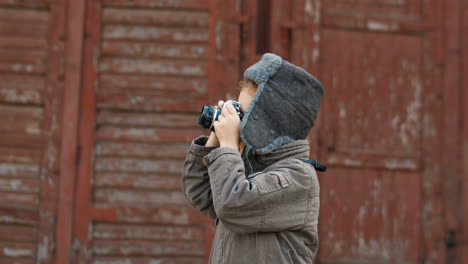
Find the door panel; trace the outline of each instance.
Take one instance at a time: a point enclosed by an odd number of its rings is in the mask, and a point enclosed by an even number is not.
[[[441,30],[435,26],[441,23],[440,2],[406,1],[321,1],[319,48],[318,54],[319,76],[325,87],[325,95],[320,115],[320,126],[318,143],[320,159],[331,168],[320,177],[322,202],[320,221],[321,246],[319,250],[319,263],[340,263],[346,261],[365,263],[420,263],[425,252],[435,252],[426,257],[425,263],[444,263],[443,218],[440,191],[440,145],[437,139],[440,135],[440,106],[436,99],[440,92],[441,75],[437,68],[441,61]]]
[[[64,7],[62,1],[0,1],[0,212],[0,263],[52,263],[54,255],[54,246],[56,238],[56,226],[57,208],[56,204],[59,178],[58,165],[60,142],[61,93],[63,87],[60,70],[63,66],[64,46],[63,38],[64,20],[60,15]]]
[[[77,204],[74,233],[74,244],[78,245],[74,257],[75,263],[113,263],[120,261],[147,263],[156,261],[176,263],[206,263],[209,253],[213,231],[213,222],[190,207],[182,194],[180,176],[189,142],[198,135],[207,133],[196,124],[201,105],[213,103],[209,92],[213,90],[214,48],[213,7],[209,1],[107,1],[88,1],[86,34],[84,86],[82,97],[82,120],[80,143],[83,147],[78,177]]]

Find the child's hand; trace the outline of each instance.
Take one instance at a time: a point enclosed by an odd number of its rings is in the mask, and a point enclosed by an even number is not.
[[[212,131],[208,139],[208,140],[205,145],[207,147],[220,146],[220,143],[217,137],[215,132]],[[222,106],[223,108],[224,102],[223,100],[219,100],[218,102],[218,106],[221,110]]]
[[[240,119],[236,111],[231,102],[227,102],[218,118],[218,121],[214,121],[214,126],[216,133],[216,135],[220,143],[220,146],[225,147],[230,147],[239,150],[240,134]]]

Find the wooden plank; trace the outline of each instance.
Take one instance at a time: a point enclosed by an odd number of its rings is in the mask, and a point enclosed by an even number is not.
[[[175,10],[141,9],[105,8],[103,11],[102,20],[104,24],[129,24],[150,25],[179,26],[202,27],[207,27],[209,15],[207,12],[196,12],[193,10],[188,11],[186,10]]]
[[[21,88],[0,87],[0,102],[12,103],[31,104],[37,105],[42,104],[44,100],[43,96],[43,92],[39,90],[33,90]],[[3,66],[0,62],[0,68]],[[42,72],[46,69],[41,69]],[[0,71],[1,73],[1,68]]]
[[[0,6],[13,7],[18,8],[22,7],[40,9],[45,9],[49,7],[49,4],[56,0],[29,0],[25,2],[24,0],[0,0]]]
[[[153,226],[137,225],[114,225],[97,223],[94,227],[93,234],[93,238],[97,239],[116,240],[150,240],[148,241],[157,240],[197,240],[199,241],[203,239],[203,231],[199,228],[183,226],[159,226],[151,225]]]
[[[0,20],[0,35],[5,35],[11,37],[22,37],[37,38],[41,38],[46,37],[49,31],[48,24],[40,23],[20,23],[12,21],[4,21]]]
[[[19,49],[43,49],[47,48],[47,39],[45,38],[31,38],[25,37],[5,36],[0,36],[0,48],[7,48],[12,49],[10,48]]]
[[[73,263],[91,263],[91,244],[90,229],[92,229],[92,224],[91,210],[93,190],[95,137],[94,138],[96,107],[95,89],[99,83],[96,64],[100,57],[98,50],[101,46],[101,1],[86,0],[86,15],[84,33],[88,37],[84,38],[83,71],[81,92],[80,117],[78,143],[81,149],[79,158],[80,162],[77,168],[76,191],[75,195],[72,237],[74,245],[80,245],[77,247],[73,247],[74,252],[70,261]]]
[[[5,257],[18,258],[31,257],[31,258],[35,257],[36,245],[32,243],[16,242],[8,242],[0,241],[0,258]]]
[[[0,225],[0,237],[1,237],[3,241],[18,242],[36,242],[37,238],[37,228],[33,227],[26,226],[6,225]]]
[[[185,158],[189,144],[187,143],[154,144],[142,143],[118,142],[105,141],[97,143],[95,151],[96,156],[110,156],[125,157],[123,156],[133,157],[161,159],[162,158],[183,160]]]
[[[1,112],[6,115],[1,117],[0,118],[0,134],[6,134],[10,133],[30,135],[41,135],[42,131],[42,113],[41,109],[31,109],[34,111],[29,111],[25,109],[12,109],[11,107],[0,107],[0,111],[5,110]],[[32,115],[28,117],[24,116],[24,113],[29,113]],[[20,108],[19,106],[15,108]],[[21,110],[26,110],[22,112]]]
[[[101,91],[106,90],[123,91],[128,90],[128,91],[140,89],[173,92],[180,92],[200,94],[205,94],[207,90],[207,82],[205,78],[198,78],[194,77],[186,78],[181,78],[181,76],[170,76],[142,75],[130,75],[108,74],[104,73],[100,75],[99,90]]]
[[[166,127],[167,128],[195,128],[199,126],[196,122],[198,119],[198,115],[177,113],[155,113],[127,112],[123,112],[107,111],[103,110],[98,113],[97,119],[97,123],[101,125],[109,125],[132,126]]]
[[[156,1],[138,0],[103,0],[102,3],[107,6],[122,6],[126,7],[149,8],[178,8],[199,9],[207,9],[209,0],[160,0]]]
[[[148,74],[172,75],[193,76],[206,76],[206,63],[202,61],[189,61],[148,59],[125,58],[103,58],[99,64],[99,71],[103,73]]]
[[[67,12],[68,16],[66,32],[67,39],[65,57],[65,74],[62,117],[61,130],[61,139],[59,165],[60,170],[58,192],[56,246],[55,263],[66,263],[70,261],[72,249],[72,239],[73,203],[76,179],[77,167],[77,149],[79,126],[79,118],[80,94],[83,65],[84,33],[86,0],[75,0],[73,1],[67,1]]]
[[[39,179],[37,178],[20,178],[4,177],[0,177],[0,191],[11,191],[29,193],[38,193],[39,189]]]
[[[162,264],[201,264],[206,263],[203,258],[197,257],[136,257],[127,257],[129,256],[121,257],[103,257],[99,256],[94,258],[92,264],[110,264],[121,263],[144,264],[151,264],[155,263]]]
[[[46,64],[47,60],[47,52],[43,50],[28,50],[6,49],[0,49],[0,60],[6,62],[13,62],[25,64],[43,65]]]
[[[118,255],[145,256],[162,256],[160,255],[169,256],[204,256],[204,245],[198,241],[154,241],[134,240],[130,241],[112,240],[95,240],[93,243],[93,252],[95,256],[103,256],[107,255],[114,256]]]
[[[4,61],[0,62],[0,72],[14,73],[39,74],[44,74],[47,72],[47,68],[48,67],[43,64],[30,64],[26,63],[6,62],[2,62]]]
[[[7,20],[13,20],[18,22],[22,21],[25,22],[44,23],[48,23],[49,21],[49,12],[45,10],[36,9],[12,8],[0,8],[0,21]]]
[[[38,164],[40,160],[41,156],[40,150],[34,149],[28,149],[13,147],[4,147],[0,146],[0,162],[19,163],[21,163]]]
[[[171,44],[165,43],[143,42],[138,42],[126,40],[107,40],[102,42],[102,47],[101,51],[103,55],[114,56],[125,56],[149,58],[153,57],[158,58],[185,59],[206,59],[208,51],[207,46],[202,44]]]
[[[3,162],[1,163],[0,164],[0,176],[4,176],[25,177],[36,177],[39,173],[39,166],[36,164],[27,164],[15,163]]]
[[[111,39],[134,40],[157,41],[177,42],[206,43],[209,38],[208,30],[201,28],[193,28],[183,27],[179,28],[173,27],[155,27],[147,26],[125,25],[104,25],[102,34],[104,39]]]
[[[129,190],[123,189],[105,189],[97,188],[94,193],[94,201],[101,204],[114,205],[124,206],[129,205],[135,206],[136,205],[151,205],[155,206],[168,205],[187,205],[187,202],[183,194],[179,190],[174,192],[156,192],[152,190],[133,189]]]
[[[139,92],[138,94],[132,93],[100,91],[96,91],[96,96],[98,107],[101,109],[122,109],[136,111],[163,111],[180,112],[199,113],[203,105],[207,103],[207,98],[204,96],[199,96],[197,97],[188,95],[178,94],[166,95],[162,94],[146,93]]]
[[[0,257],[0,264],[35,264],[36,262],[37,261],[33,258],[20,258],[4,257]]]
[[[39,213],[37,207],[32,210],[27,210],[16,208],[0,207],[0,224],[8,224],[36,226],[38,226],[39,222]]]
[[[2,121],[11,119],[20,120],[28,120],[41,121],[43,118],[44,111],[41,107],[31,106],[20,106],[14,105],[16,106],[8,105],[0,105],[0,111],[3,115],[0,118]],[[0,80],[1,82],[1,78],[0,76]]]
[[[117,127],[106,125],[101,126],[95,135],[98,140],[109,140],[130,141],[134,142],[171,143],[177,143],[190,142],[194,138],[198,136],[204,132],[201,128],[193,129],[160,128]]]
[[[148,224],[156,225],[154,224],[186,225],[193,224],[191,217],[194,211],[194,209],[188,206],[178,206],[161,205],[156,207],[153,205],[128,205],[124,206],[118,205],[111,205],[99,203],[95,203],[93,210],[93,219],[100,222],[123,223]]]
[[[26,193],[4,192],[0,192],[0,207],[13,208],[17,208],[30,209],[37,208],[39,204],[39,199],[38,194],[34,193]],[[1,234],[0,237],[2,237]]]
[[[128,158],[106,157],[97,157],[95,163],[95,172],[101,172],[105,171],[107,172],[111,171],[116,172],[150,172],[162,173],[175,174],[180,174],[181,170],[183,167],[183,160],[160,160],[144,159]]]
[[[40,148],[44,142],[44,140],[43,136],[34,135],[16,134],[2,134],[0,138],[0,146],[11,147],[35,148]]]
[[[0,74],[0,88],[10,90],[14,89],[29,90],[34,90],[41,91],[46,89],[46,79],[42,76],[27,75],[23,74],[5,73]]]
[[[156,190],[169,191],[180,191],[182,188],[180,177],[179,175],[174,175],[170,176],[160,175],[153,173],[150,174],[134,173],[103,172],[101,173],[96,173],[95,178],[95,186],[98,187],[106,188],[145,189],[156,191]],[[2,187],[2,178],[0,178],[0,190]]]

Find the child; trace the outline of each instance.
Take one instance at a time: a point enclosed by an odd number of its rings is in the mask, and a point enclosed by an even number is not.
[[[316,119],[323,94],[323,88],[320,82],[301,68],[293,65],[274,54],[265,54],[261,60],[246,70],[244,74],[245,80],[240,83],[239,103],[244,116],[241,122],[235,109],[229,102],[223,107],[218,120],[214,122],[215,132],[208,137],[199,137],[192,142],[187,155],[182,176],[184,193],[189,203],[203,213],[216,220],[216,231],[210,257],[210,263],[268,264],[277,263],[311,263],[317,251],[318,245],[319,185],[314,168],[301,160],[309,158],[309,144],[306,138]],[[220,100],[219,107],[224,104]]]

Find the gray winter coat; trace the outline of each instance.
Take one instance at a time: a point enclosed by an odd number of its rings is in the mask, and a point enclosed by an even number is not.
[[[224,147],[204,147],[208,137],[199,137],[193,141],[186,158],[183,174],[183,190],[189,203],[203,213],[216,220],[216,231],[211,252],[210,263],[249,264],[299,263],[310,264],[317,251],[318,245],[317,227],[319,212],[319,185],[314,168],[298,159],[309,159],[309,145],[307,140],[298,140],[280,146],[268,154],[250,154],[251,166],[243,160],[239,152],[233,149]]]

